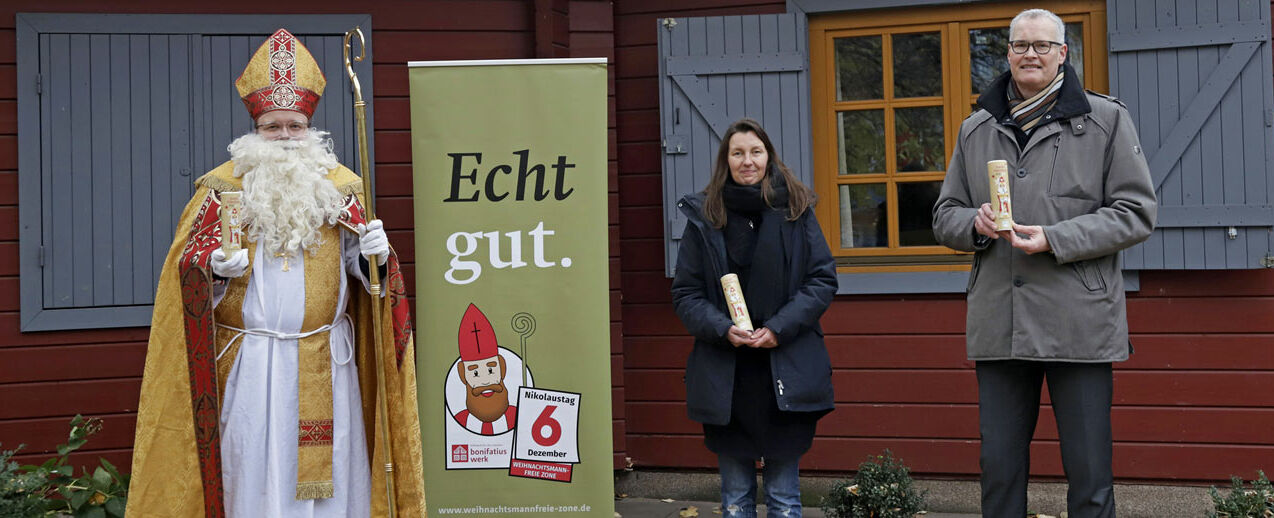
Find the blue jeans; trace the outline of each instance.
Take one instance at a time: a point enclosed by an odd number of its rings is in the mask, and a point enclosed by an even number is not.
[[[757,490],[755,460],[751,458],[741,458],[718,455],[721,482],[722,516],[729,518],[753,518],[757,517],[755,504]],[[768,518],[799,518],[803,515],[800,494],[798,468],[799,458],[783,459],[765,458],[762,473],[765,487],[767,512]]]

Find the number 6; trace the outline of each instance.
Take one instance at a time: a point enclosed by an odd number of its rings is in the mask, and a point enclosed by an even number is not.
[[[560,422],[552,418],[552,414],[556,409],[557,405],[547,405],[534,422],[532,426],[532,437],[537,444],[546,447],[556,444],[561,437],[562,431]],[[544,427],[548,427],[551,432],[547,435],[542,435],[542,431]]]

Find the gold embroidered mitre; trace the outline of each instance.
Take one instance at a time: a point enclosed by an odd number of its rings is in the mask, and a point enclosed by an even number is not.
[[[308,118],[312,116],[322,95],[326,81],[318,64],[305,46],[285,29],[281,28],[268,38],[253,55],[247,66],[235,83],[238,92],[254,120],[268,112],[276,110],[290,110],[303,113]]]

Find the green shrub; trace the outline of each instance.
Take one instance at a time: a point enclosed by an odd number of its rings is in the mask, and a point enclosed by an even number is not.
[[[852,479],[839,481],[823,500],[823,508],[827,516],[834,518],[909,518],[923,510],[924,491],[918,490],[910,476],[910,470],[887,449],[882,455],[877,455],[860,464],[857,472]]]
[[[32,517],[44,514],[45,508],[44,487],[47,482],[47,478],[38,473],[22,471],[16,462],[11,461],[12,455],[24,447],[20,445],[15,450],[0,450],[0,516],[7,517]]]
[[[1263,471],[1258,471],[1258,479],[1254,480],[1250,489],[1242,479],[1236,476],[1231,476],[1232,488],[1223,498],[1216,487],[1211,487],[1209,492],[1213,502],[1213,511],[1209,513],[1209,518],[1274,518],[1274,488]]]
[[[99,458],[101,464],[91,473],[87,470],[79,477],[75,477],[68,456],[85,444],[88,437],[101,429],[101,421],[95,418],[86,419],[78,415],[72,421],[67,443],[57,447],[57,455],[38,466],[28,465],[19,467],[9,459],[16,450],[0,452],[0,517],[34,517],[61,514],[91,518],[124,517],[129,480],[129,476],[121,473],[108,461]]]

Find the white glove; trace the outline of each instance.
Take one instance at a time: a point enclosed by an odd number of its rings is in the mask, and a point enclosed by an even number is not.
[[[384,265],[388,259],[389,251],[389,245],[387,237],[383,229],[383,221],[376,219],[365,224],[359,224],[357,228],[360,236],[360,250],[362,255],[370,260],[372,256],[376,256],[378,265]]]
[[[249,265],[249,261],[248,254],[246,249],[240,249],[228,258],[223,249],[219,248],[212,252],[210,264],[212,270],[215,275],[224,278],[236,278],[242,276],[246,271]]]

